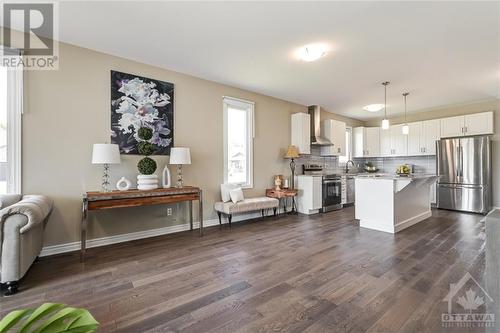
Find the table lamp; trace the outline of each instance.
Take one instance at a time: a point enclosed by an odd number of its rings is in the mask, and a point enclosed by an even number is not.
[[[190,149],[185,147],[172,147],[170,153],[170,159],[169,163],[172,164],[177,165],[178,175],[176,187],[180,188],[183,187],[182,170],[182,165],[187,164],[191,164]]]
[[[102,178],[102,184],[101,184],[103,192],[109,192],[109,164],[117,164],[121,163],[119,148],[117,144],[93,144],[92,160],[92,164],[104,164],[104,170]]]
[[[294,189],[294,177],[295,167],[295,163],[294,159],[298,158],[300,157],[299,152],[297,147],[291,144],[288,148],[284,158],[289,159],[291,159],[290,166],[291,170],[291,174],[292,174],[290,183],[291,185],[291,189]]]

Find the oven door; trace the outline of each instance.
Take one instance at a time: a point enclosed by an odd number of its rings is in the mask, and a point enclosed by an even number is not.
[[[339,179],[337,180],[323,180],[322,187],[322,196],[323,202],[322,207],[323,205],[322,211],[325,212],[333,210],[342,208],[341,199],[341,180]]]

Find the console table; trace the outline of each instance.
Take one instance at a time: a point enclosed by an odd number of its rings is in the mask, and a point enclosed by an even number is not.
[[[181,188],[165,188],[150,190],[135,190],[102,192],[86,192],[83,198],[82,209],[81,232],[81,261],[85,260],[88,216],[88,212],[92,210],[98,210],[118,208],[144,206],[166,204],[186,201],[189,202],[189,212],[190,230],[193,230],[193,212],[192,201],[199,201],[199,210],[200,224],[199,226],[200,236],[203,236],[203,217],[202,190],[198,187],[186,186]]]

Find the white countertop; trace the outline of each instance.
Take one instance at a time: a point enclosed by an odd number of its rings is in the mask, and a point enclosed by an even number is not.
[[[383,179],[402,180],[423,179],[427,178],[436,177],[438,177],[436,175],[428,174],[411,174],[408,176],[400,176],[396,174],[359,174],[354,176],[354,178],[371,179]]]

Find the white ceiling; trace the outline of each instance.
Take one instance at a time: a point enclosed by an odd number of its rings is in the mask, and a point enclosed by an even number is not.
[[[318,104],[333,112],[361,119],[380,116],[381,112],[371,114],[361,109],[364,105],[383,102],[383,88],[380,83],[385,80],[391,81],[388,91],[388,114],[393,116],[404,111],[402,92],[409,91],[408,110],[412,111],[500,97],[500,2],[219,2],[67,1],[60,4],[60,40],[92,49],[136,60],[306,105]],[[313,42],[327,42],[334,49],[318,62],[307,63],[296,60],[293,54],[297,47]]]

